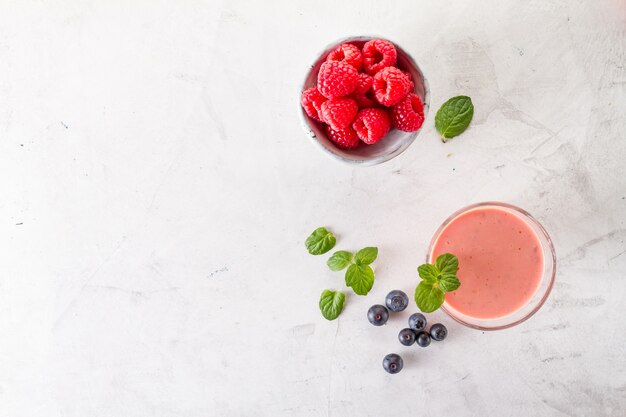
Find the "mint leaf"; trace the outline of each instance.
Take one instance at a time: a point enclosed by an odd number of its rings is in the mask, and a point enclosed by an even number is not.
[[[457,96],[450,99],[443,104],[436,114],[435,119],[435,126],[442,138],[443,142],[462,133],[469,125],[473,117],[474,108],[470,97],[464,96]]]
[[[422,312],[429,313],[438,309],[443,303],[445,295],[443,291],[436,284],[432,284],[425,281],[422,281],[416,288],[414,296],[415,301],[418,307]]]
[[[343,292],[339,291],[332,291],[327,289],[322,292],[320,297],[319,306],[322,314],[325,319],[329,320],[333,320],[337,318],[342,311],[344,306],[345,300],[345,296]]]
[[[356,294],[361,295],[367,295],[373,286],[374,282],[374,273],[372,269],[369,265],[351,264],[345,274],[345,281],[347,286],[351,287]]]
[[[324,227],[319,227],[311,233],[311,235],[305,240],[305,245],[309,253],[313,255],[318,255],[323,254],[327,252],[335,246],[336,240],[335,236],[329,231]]]
[[[439,256],[438,256],[435,262],[435,267],[439,272],[441,274],[450,274],[455,275],[458,270],[459,266],[458,258],[454,255],[449,253],[445,253]]]
[[[355,258],[355,263],[362,265],[368,265],[375,261],[377,257],[378,251],[378,247],[367,247],[360,250],[356,253]]]
[[[329,268],[333,271],[339,271],[347,267],[351,262],[353,258],[353,253],[346,251],[337,251],[328,259],[327,264]]]
[[[454,275],[443,275],[439,281],[438,284],[440,288],[444,293],[453,291],[459,288],[460,284],[460,282],[456,276]]]
[[[416,288],[414,297],[417,305],[421,311],[428,313],[436,310],[442,305],[445,298],[445,293],[453,291],[459,288],[461,284],[456,275],[459,268],[458,258],[452,254],[446,253],[437,257],[434,264],[423,264],[418,267],[418,273],[422,280]]]
[[[428,264],[423,264],[418,267],[418,273],[421,278],[425,281],[431,283],[435,283],[439,274],[437,269],[434,265]]]

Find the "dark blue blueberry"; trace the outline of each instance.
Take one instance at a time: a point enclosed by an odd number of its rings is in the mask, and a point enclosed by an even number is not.
[[[385,302],[388,309],[393,312],[400,312],[406,309],[407,305],[408,307],[409,300],[408,296],[403,291],[397,290],[392,290],[386,297]]]
[[[427,347],[431,342],[431,338],[429,334],[424,331],[422,331],[417,334],[416,342],[419,346],[423,347]]]
[[[430,335],[433,340],[437,341],[441,341],[445,339],[447,335],[447,329],[444,325],[440,323],[436,323],[431,326],[430,331]]]
[[[406,346],[410,346],[411,345],[415,342],[416,336],[415,332],[411,329],[407,328],[400,330],[398,337],[400,343]]]
[[[387,322],[389,315],[387,308],[381,305],[373,305],[368,311],[367,316],[370,323],[376,326],[380,326],[385,324]]]
[[[394,353],[385,356],[383,363],[383,367],[385,371],[391,374],[395,374],[401,371],[403,367],[403,362],[402,358],[398,355]]]
[[[419,313],[413,313],[409,318],[409,327],[414,330],[418,332],[424,330],[427,324],[427,322],[426,318],[423,314]]]

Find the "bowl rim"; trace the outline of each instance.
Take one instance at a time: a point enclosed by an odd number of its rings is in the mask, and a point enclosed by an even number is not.
[[[492,331],[506,329],[518,325],[532,317],[544,304],[551,292],[555,281],[557,267],[556,252],[553,241],[547,231],[541,223],[527,211],[517,206],[508,203],[493,201],[485,201],[466,206],[456,211],[445,219],[432,236],[426,255],[426,263],[430,262],[430,255],[438,237],[448,224],[462,214],[478,208],[492,206],[505,208],[514,211],[521,215],[524,220],[533,224],[543,236],[547,243],[547,250],[550,256],[550,260],[544,260],[544,262],[550,262],[552,268],[548,284],[538,303],[527,313],[522,317],[512,322],[494,326],[481,325],[468,322],[459,317],[452,311],[446,308],[445,301],[441,308],[447,315],[457,322],[470,328],[483,331]],[[546,279],[545,270],[542,280]]]
[[[349,165],[362,167],[378,165],[388,161],[406,151],[415,140],[424,127],[424,124],[408,138],[406,145],[398,147],[392,152],[372,158],[366,159],[353,159],[347,158],[332,151],[325,146],[318,140],[317,136],[309,124],[310,118],[305,112],[301,104],[301,98],[302,92],[306,89],[307,79],[313,67],[310,65],[301,84],[297,97],[298,112],[301,125],[311,142],[326,155],[332,159]],[[396,48],[400,50],[407,59],[411,65],[413,65],[421,77],[424,90],[424,122],[425,124],[430,106],[430,89],[428,81],[421,68],[409,53],[397,43],[387,37],[375,35],[361,35],[341,38],[326,45],[317,56],[313,63],[315,63],[332,49],[343,43],[358,41],[367,41],[375,39],[383,39],[393,43]]]

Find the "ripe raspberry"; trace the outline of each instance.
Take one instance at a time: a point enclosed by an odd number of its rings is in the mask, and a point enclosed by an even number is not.
[[[363,61],[363,65],[367,74],[374,75],[381,70],[386,67],[395,65],[397,56],[397,52],[394,45],[390,42],[382,39],[376,39],[367,42],[363,47],[362,51]]]
[[[320,93],[316,87],[312,87],[302,92],[301,100],[301,104],[305,111],[308,116],[317,121],[322,122],[321,111],[321,106],[327,99]]]
[[[402,71],[394,67],[386,67],[377,73],[374,77],[372,89],[374,90],[377,101],[386,106],[391,106],[397,103],[405,97],[410,90],[412,83]]]
[[[358,107],[355,101],[349,98],[333,98],[324,102],[321,107],[321,111],[322,119],[335,130],[342,130],[348,127],[352,123],[358,112]]]
[[[374,144],[384,137],[390,131],[390,121],[386,111],[378,108],[371,108],[367,109],[364,109],[359,112],[352,126],[362,141],[367,144]]]
[[[330,98],[342,97],[351,93],[356,89],[358,82],[358,74],[355,68],[348,64],[343,62],[331,61],[326,61],[321,65],[317,79],[318,89],[323,96]]]
[[[410,85],[410,92],[413,92],[415,87],[414,84],[413,79],[411,73],[407,71],[403,71],[403,72],[406,76],[409,81]]]
[[[358,73],[358,82],[356,90],[355,88],[355,93],[360,95],[364,95],[371,87],[373,83],[373,77],[369,75],[364,73],[360,73],[359,75]]]
[[[350,126],[343,130],[334,130],[329,126],[326,127],[327,134],[329,139],[336,144],[339,148],[344,149],[352,149],[356,148],[359,144],[359,138],[355,130]]]
[[[362,54],[359,48],[354,45],[347,43],[345,43],[340,45],[328,54],[327,61],[333,61],[344,62],[354,67],[358,71],[360,71],[362,67]]]
[[[403,131],[410,132],[416,131],[421,127],[424,120],[423,104],[419,96],[412,93],[410,93],[401,101],[391,108],[390,116],[393,127]]]
[[[379,106],[379,103],[376,101],[373,90],[369,90],[364,94],[360,94],[354,93],[350,96],[356,103],[359,109],[369,108]]]

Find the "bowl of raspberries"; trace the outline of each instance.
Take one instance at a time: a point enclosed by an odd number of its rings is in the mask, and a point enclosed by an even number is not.
[[[325,153],[342,162],[361,165],[375,165],[390,160],[408,148],[417,136],[423,124],[429,108],[429,91],[426,79],[415,61],[402,48],[386,39],[371,37],[351,37],[334,43],[324,50],[312,66],[304,81],[300,98],[302,123],[306,133]]]

